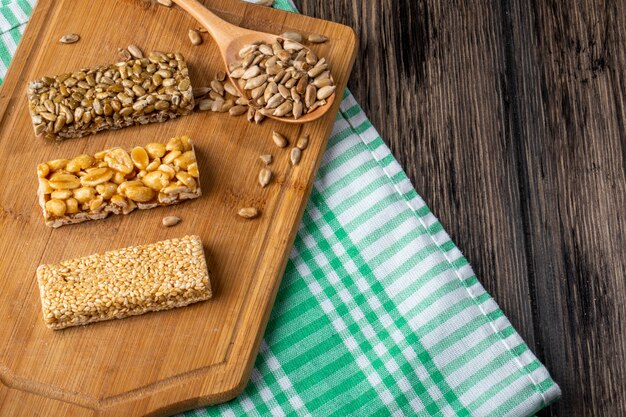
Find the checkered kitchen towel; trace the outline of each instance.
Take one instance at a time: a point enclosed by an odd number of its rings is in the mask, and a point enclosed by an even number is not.
[[[412,186],[409,180],[352,96],[346,92],[294,246],[251,380],[242,395],[229,403],[184,413],[186,417],[259,415],[292,416],[529,416],[559,397],[561,391],[475,277],[471,267]],[[0,0],[0,79],[4,75],[36,0]],[[295,11],[289,0],[278,0],[275,7]]]

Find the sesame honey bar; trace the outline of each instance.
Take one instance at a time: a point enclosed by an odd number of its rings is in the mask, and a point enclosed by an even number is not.
[[[198,167],[192,142],[188,136],[170,139],[167,143],[150,143],[144,146],[138,146],[129,151],[119,148],[114,148],[99,152],[93,155],[83,154],[70,159],[57,159],[38,165],[37,170],[39,185],[38,191],[39,203],[42,208],[46,225],[54,228],[69,224],[105,218],[110,214],[128,214],[137,208],[142,209],[150,209],[159,206],[168,206],[201,196]]]
[[[129,126],[164,121],[191,113],[194,103],[191,85],[185,60],[181,53],[169,53],[153,52],[148,57],[95,68],[84,68],[74,72],[44,77],[29,83],[27,93],[31,118],[36,136],[44,136],[58,140],[80,137],[106,130],[118,129]]]
[[[38,266],[37,277],[41,298],[44,322],[51,329],[61,329],[90,323],[180,307],[211,298],[212,294],[202,243],[198,236],[187,236],[141,246],[130,247],[53,264]]]

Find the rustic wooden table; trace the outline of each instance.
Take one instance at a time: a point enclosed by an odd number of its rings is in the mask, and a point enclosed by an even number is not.
[[[618,0],[506,0],[496,1],[402,0],[297,0],[297,4],[305,14],[348,24],[359,34],[361,47],[349,87],[422,195],[473,266],[479,278],[562,388],[563,398],[538,416],[626,416],[626,2]]]

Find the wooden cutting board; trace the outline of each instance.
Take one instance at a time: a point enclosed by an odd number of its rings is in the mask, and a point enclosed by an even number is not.
[[[208,112],[194,114],[170,122],[130,128],[55,144],[34,136],[28,114],[25,91],[29,79],[117,61],[117,48],[133,43],[146,50],[179,51],[187,57],[193,86],[205,86],[222,67],[216,48],[208,37],[198,48],[191,45],[186,32],[198,24],[179,9],[169,9],[140,0],[40,0],[0,91],[0,416],[164,416],[233,398],[246,386],[310,191],[341,100],[324,118],[301,127],[268,120],[257,126],[240,117]],[[215,298],[189,307],[58,331],[44,327],[35,272],[37,265],[180,236],[198,234],[204,243]],[[36,165],[41,162],[119,146],[127,147],[162,140],[188,133],[196,143],[204,197],[173,207],[152,209],[53,230],[45,226],[37,199]],[[292,30],[328,35],[330,42],[312,48],[321,56],[326,56],[340,92],[344,91],[354,59],[357,41],[350,27],[232,0],[205,1],[219,16],[244,27],[276,33]],[[277,129],[293,141],[305,132],[312,138],[299,166],[291,167],[288,150],[278,149],[271,140],[271,132]],[[274,182],[263,190],[258,184],[259,154],[272,153]],[[261,218],[251,221],[238,217],[237,210],[245,205],[261,208]],[[161,226],[161,218],[172,213],[183,218],[181,225],[168,229]],[[80,33],[80,43],[62,46],[57,40],[65,33]]]

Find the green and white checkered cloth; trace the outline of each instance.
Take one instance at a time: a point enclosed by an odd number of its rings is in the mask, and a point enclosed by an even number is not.
[[[249,415],[302,416],[529,416],[559,397],[561,391],[475,277],[471,267],[418,194],[351,94],[346,92],[288,264],[251,379],[242,395],[229,403],[188,412],[184,416],[236,416]],[[4,75],[36,0],[0,0],[0,80]],[[289,0],[278,0],[276,7],[296,12]]]

